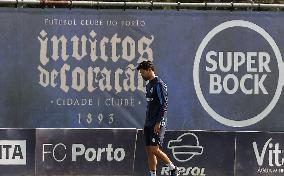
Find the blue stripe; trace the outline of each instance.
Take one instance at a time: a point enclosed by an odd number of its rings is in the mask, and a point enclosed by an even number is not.
[[[163,103],[163,101],[160,87],[161,86],[157,85],[157,92],[160,102],[161,106]]]

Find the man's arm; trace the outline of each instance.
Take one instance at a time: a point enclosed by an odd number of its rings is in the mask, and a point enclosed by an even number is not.
[[[159,99],[160,107],[158,116],[156,118],[156,123],[160,123],[165,116],[167,112],[168,104],[168,98],[167,87],[163,82],[159,82],[157,85],[157,94]]]

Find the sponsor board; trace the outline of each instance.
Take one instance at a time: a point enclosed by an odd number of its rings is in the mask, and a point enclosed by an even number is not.
[[[218,132],[175,131],[166,131],[165,137],[162,149],[168,156],[174,164],[180,167],[181,171],[181,175],[196,176],[234,176],[234,151],[235,137],[234,133]],[[147,166],[147,158],[144,149],[143,133],[141,129],[138,133],[138,139],[137,144],[135,164],[134,171],[134,175],[141,176],[146,174],[150,171]],[[161,161],[159,161],[157,169],[157,174],[166,176],[170,174],[169,168],[161,163]]]
[[[37,136],[36,161],[36,175],[47,175],[51,174],[56,175],[60,174],[69,175],[75,174],[76,175],[132,175],[133,169],[135,144],[136,138],[136,130],[134,129],[78,129],[37,129]]]
[[[27,175],[32,176],[34,175],[35,161],[35,130],[31,129],[0,129],[0,175],[6,176],[23,175]]]
[[[284,174],[284,133],[255,132],[248,132],[246,133],[237,133],[236,160],[236,176],[248,176],[246,175],[255,176],[279,176]]]
[[[276,105],[280,97],[283,85],[283,74],[284,66],[281,53],[278,45],[268,32],[258,25],[252,22],[244,20],[229,20],[218,25],[208,32],[208,33],[203,39],[197,50],[194,63],[193,73],[194,83],[196,94],[201,104],[208,114],[221,124],[234,127],[244,127],[254,125],[266,117]],[[250,99],[248,103],[255,104],[253,111],[246,110],[239,113],[232,113],[240,102],[245,102]],[[234,42],[229,45],[225,45],[221,44],[229,33],[234,33]],[[203,80],[208,80],[208,84],[199,84]],[[245,38],[253,40],[249,42],[243,42]],[[251,43],[258,43],[258,47],[253,47]],[[227,106],[223,106],[225,101]]]
[[[26,140],[0,140],[0,165],[26,165]]]
[[[284,65],[282,57],[284,42],[283,37],[284,26],[281,21],[283,13],[259,12],[234,12],[230,13],[215,11],[156,11],[150,14],[146,11],[127,11],[122,14],[120,10],[108,11],[95,11],[88,9],[73,9],[71,14],[68,9],[48,9],[48,13],[40,9],[32,9],[28,11],[24,9],[0,9],[1,32],[0,39],[0,96],[4,98],[0,103],[0,113],[4,115],[1,120],[0,127],[53,128],[142,128],[144,120],[146,102],[145,95],[145,83],[135,68],[142,60],[152,60],[157,68],[157,75],[163,79],[168,86],[169,97],[168,120],[168,129],[173,130],[189,129],[194,130],[223,130],[227,131],[248,130],[282,131],[284,125],[284,121],[282,117],[284,100],[282,94]],[[11,31],[11,25],[15,26]]]

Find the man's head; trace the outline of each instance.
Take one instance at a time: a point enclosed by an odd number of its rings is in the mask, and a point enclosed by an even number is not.
[[[151,61],[147,60],[148,61],[143,61],[140,63],[139,64],[137,68],[137,70],[138,70],[145,81],[150,80],[152,80],[155,76],[155,67],[153,63]]]

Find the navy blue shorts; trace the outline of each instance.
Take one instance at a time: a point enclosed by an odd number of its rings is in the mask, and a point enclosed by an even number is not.
[[[155,146],[159,145],[161,147],[162,145],[165,133],[165,127],[162,127],[161,125],[160,132],[159,134],[155,134],[154,131],[154,127],[146,127],[145,125],[144,129],[144,133],[145,145],[148,146]]]

